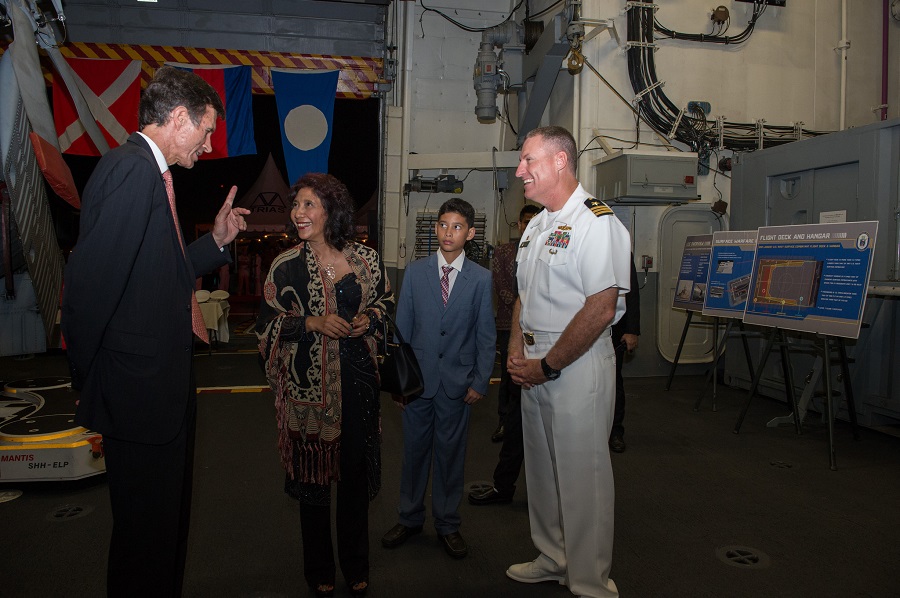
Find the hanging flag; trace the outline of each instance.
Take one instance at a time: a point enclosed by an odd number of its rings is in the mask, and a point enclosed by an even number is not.
[[[328,161],[331,141],[335,97],[339,71],[303,71],[274,69],[271,72],[282,136],[282,141],[289,178],[291,184],[308,172],[328,172]]]
[[[86,102],[110,147],[121,145],[138,126],[138,105],[140,94],[141,61],[76,58],[65,58],[74,73],[75,84]],[[93,156],[100,156],[101,152],[86,132],[85,126],[79,118],[72,96],[60,77],[54,77],[53,92],[53,106],[54,122],[61,152],[70,154]]]
[[[255,145],[251,92],[251,78],[252,72],[250,66],[196,65],[165,63],[171,66],[191,71],[205,80],[216,90],[223,102],[225,109],[225,121],[218,121],[216,130],[211,138],[212,152],[202,155],[200,159],[213,159],[251,154],[256,154],[257,150]]]

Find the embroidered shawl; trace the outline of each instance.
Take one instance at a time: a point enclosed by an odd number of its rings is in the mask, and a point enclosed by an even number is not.
[[[301,481],[326,485],[339,478],[341,419],[341,385],[339,341],[315,332],[306,333],[298,342],[282,341],[279,337],[286,318],[337,314],[337,300],[333,281],[318,267],[314,254],[302,243],[280,254],[273,262],[265,281],[256,331],[268,381],[274,393],[279,433],[278,444],[282,464],[293,480],[297,469]],[[367,310],[379,322],[394,303],[389,280],[376,250],[350,241],[342,251],[363,290],[359,313]],[[376,359],[377,339],[367,334],[365,341],[372,359]],[[293,455],[292,445],[295,441],[300,445],[300,455]]]

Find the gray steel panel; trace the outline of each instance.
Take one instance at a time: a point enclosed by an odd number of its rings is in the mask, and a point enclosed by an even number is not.
[[[900,212],[900,118],[755,152],[735,155],[732,185],[731,228],[737,230],[796,223],[818,223],[821,212],[847,210],[847,221],[879,220],[879,226],[870,284],[895,282],[898,277],[897,258],[900,247],[898,216]],[[899,360],[896,339],[900,337],[900,303],[895,297],[868,296],[863,322],[870,326],[862,328],[858,341],[848,343],[849,356],[855,360],[850,369],[859,420],[864,425],[880,425],[888,419],[900,420],[900,368],[893,367]],[[730,339],[725,362],[726,380],[741,386],[750,386],[739,341]],[[792,336],[795,340],[791,356],[798,397],[806,374],[811,369],[813,357],[802,352],[811,350],[809,340]],[[775,357],[770,358],[762,377],[761,391],[770,396],[783,397],[780,361]],[[838,368],[832,368],[833,388],[842,393],[842,384],[837,380]],[[750,341],[757,360],[762,343]]]
[[[282,0],[257,3],[232,0],[181,0],[177,3],[170,0],[150,5],[139,5],[123,0],[95,1],[74,0],[65,2],[69,41],[96,43],[118,43],[274,51],[315,54],[374,57],[384,57],[384,22],[386,18],[386,7],[379,1],[366,3],[326,2],[303,0]]]
[[[224,32],[228,32],[229,37],[235,33],[240,34],[256,33],[265,34],[271,30],[272,22],[272,17],[257,15],[244,15],[238,16],[231,14],[220,14],[205,12],[193,12],[185,15],[186,27],[191,30],[191,35],[219,36]],[[235,27],[238,18],[240,23],[240,27]],[[208,47],[196,43],[195,47]]]
[[[202,11],[245,14],[267,14],[271,12],[267,5],[271,2],[264,1],[251,2],[232,0],[179,0],[178,6],[191,11]]]
[[[275,0],[272,4],[271,13],[279,16],[314,18],[377,23],[384,19],[385,7],[373,4],[352,4],[344,2],[308,2],[292,0]]]
[[[847,220],[879,220],[879,229],[872,269],[872,283],[899,280],[897,257],[900,247],[897,213],[900,208],[900,182],[897,175],[900,162],[900,118],[755,152],[736,155],[732,185],[732,227],[737,230],[754,229],[761,226],[791,224],[793,219],[802,218],[801,210],[807,210],[805,223],[818,223],[821,212],[837,209],[848,209]]]
[[[379,57],[383,56],[383,48],[379,45],[365,41],[343,40],[334,40],[326,38],[317,39],[296,37],[275,36],[271,35],[267,37],[269,44],[268,50],[277,52],[344,56]]]
[[[326,37],[338,41],[380,40],[383,36],[381,27],[375,24],[350,21],[346,22],[307,18],[309,17],[280,17],[273,20],[272,35],[303,37],[302,36]]]

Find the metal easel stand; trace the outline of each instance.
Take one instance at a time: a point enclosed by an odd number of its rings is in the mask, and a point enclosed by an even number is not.
[[[823,374],[825,378],[826,400],[826,412],[828,432],[828,445],[830,466],[831,470],[837,470],[834,443],[834,422],[837,406],[834,401],[834,393],[832,387],[830,371],[832,363],[836,361],[840,365],[849,415],[855,440],[859,440],[859,434],[857,417],[849,370],[849,364],[843,339],[842,337],[822,336],[822,359],[824,366]],[[832,349],[837,350],[837,356],[832,358]]]
[[[769,335],[762,355],[753,378],[746,402],[736,422],[733,432],[737,435],[759,385],[766,363],[776,341],[779,346],[784,380],[786,397],[792,409],[794,424],[798,435],[802,433],[798,409],[794,394],[793,374],[790,366],[788,345],[786,336],[780,328],[773,327]]]
[[[833,400],[836,395],[831,382],[831,365],[839,365],[850,419],[855,441],[860,439],[856,410],[849,369],[849,363],[843,338],[817,334],[816,350],[817,354],[812,371],[808,377],[806,385],[799,401],[793,401],[793,381],[788,378],[790,370],[785,373],[786,386],[790,385],[789,397],[793,414],[774,418],[767,423],[767,427],[774,427],[794,421],[798,434],[801,434],[801,423],[805,418],[809,404],[819,380],[824,376],[825,396],[825,408],[822,416],[827,423],[828,439],[829,465],[832,470],[837,470],[834,440],[834,420],[840,403]],[[737,422],[734,432],[738,433],[739,429],[756,389],[761,371],[775,335],[773,331],[763,357],[763,362],[758,369],[745,408]],[[782,347],[782,359],[783,367],[789,367],[786,360],[787,348],[783,342]]]
[[[828,427],[830,464],[832,469],[836,469],[834,442],[833,422],[839,409],[839,401],[833,401],[836,394],[831,388],[830,377],[830,366],[837,363],[841,368],[841,379],[844,386],[844,395],[847,399],[849,416],[851,421],[853,434],[855,441],[860,439],[855,403],[849,371],[850,358],[847,357],[844,341],[842,337],[817,336],[816,350],[817,354],[811,371],[807,378],[807,382],[798,404],[799,415],[802,423],[805,419],[810,400],[815,396],[815,392],[825,370],[829,369],[829,374],[825,378],[825,397],[826,405],[821,417]],[[767,423],[767,427],[775,427],[779,425],[789,423],[791,415],[774,418]],[[837,351],[837,355],[832,355],[832,351]]]
[[[740,335],[743,345],[744,352],[748,367],[748,371],[752,378],[754,371],[747,336],[749,332],[745,330],[744,326],[742,321],[729,318],[720,343],[717,337],[720,324],[720,317],[714,317],[714,344],[717,348],[714,357],[712,368],[707,374],[706,381],[696,401],[693,409],[695,412],[699,411],[702,401],[704,397],[711,378],[712,380],[712,412],[717,411],[717,375],[720,356],[724,354],[726,344],[728,339],[732,334],[736,334]],[[736,321],[740,330],[735,332],[733,329]]]
[[[666,392],[670,389],[680,357],[688,331],[690,326],[694,311],[688,310],[686,319],[676,353],[675,357],[672,364],[665,388]]]
[[[806,377],[805,386],[798,403],[798,412],[801,423],[805,421],[810,401],[814,395],[818,384],[821,378],[823,369],[823,363],[821,355],[816,348],[817,354],[814,361],[812,369]],[[767,422],[766,426],[773,428],[792,423],[793,419],[793,414],[786,414],[788,415],[776,417]]]

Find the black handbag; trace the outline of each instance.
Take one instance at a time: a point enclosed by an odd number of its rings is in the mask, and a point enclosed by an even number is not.
[[[387,313],[384,313],[384,329],[382,353],[379,357],[380,387],[383,392],[401,396],[407,402],[418,397],[424,391],[424,381],[421,370],[411,345],[406,343],[396,325]],[[387,325],[389,321],[400,343],[392,342]]]

